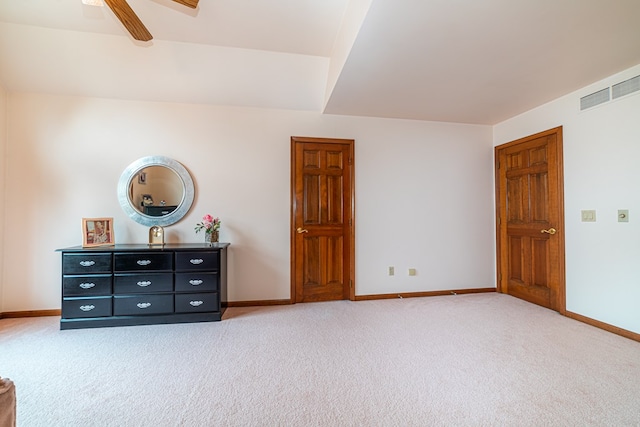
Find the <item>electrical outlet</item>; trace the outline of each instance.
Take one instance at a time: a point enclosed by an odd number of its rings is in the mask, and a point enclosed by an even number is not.
[[[596,220],[596,211],[594,210],[582,210],[581,212],[581,216],[582,222],[595,222]]]
[[[388,275],[390,276],[394,276],[395,272],[394,266],[389,266],[388,269]]]
[[[417,274],[417,272],[415,268],[410,268],[408,271],[409,276],[416,276]]]

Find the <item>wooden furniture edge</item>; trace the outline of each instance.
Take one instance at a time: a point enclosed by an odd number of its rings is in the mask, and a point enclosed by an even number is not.
[[[640,342],[640,334],[621,328],[614,326],[604,322],[600,321],[575,313],[569,311],[565,311],[565,316],[581,322],[615,334],[635,341]]]
[[[365,295],[359,295],[354,299],[357,301],[372,300],[382,299],[405,298],[423,297],[438,296],[451,295],[464,294],[479,293],[496,292],[496,288],[476,288],[472,289],[447,290],[437,291],[416,292],[402,293],[381,294]]]
[[[43,310],[21,311],[17,311],[0,313],[0,319],[5,318],[17,318],[36,317],[59,316],[61,315],[61,309],[55,309],[53,310]]]

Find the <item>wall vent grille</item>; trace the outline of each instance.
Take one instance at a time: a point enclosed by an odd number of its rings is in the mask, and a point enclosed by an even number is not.
[[[640,75],[619,83],[612,86],[612,94],[613,100],[623,96],[630,94],[634,92],[640,91]]]
[[[608,87],[606,88],[586,96],[580,98],[580,109],[581,111],[609,101],[610,99],[610,91]]]

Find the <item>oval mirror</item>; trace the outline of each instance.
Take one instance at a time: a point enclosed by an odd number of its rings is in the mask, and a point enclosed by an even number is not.
[[[125,169],[120,178],[118,185],[118,197],[121,207],[130,218],[143,225],[150,226],[158,225],[163,226],[174,224],[184,217],[191,207],[194,197],[194,184],[189,172],[178,161],[162,156],[148,156],[135,161]]]

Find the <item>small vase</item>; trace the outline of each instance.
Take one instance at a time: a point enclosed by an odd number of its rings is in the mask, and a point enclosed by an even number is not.
[[[210,244],[217,243],[219,240],[219,232],[218,230],[214,230],[210,232],[212,233],[205,233],[205,243]]]

